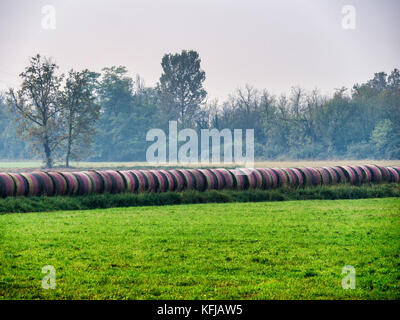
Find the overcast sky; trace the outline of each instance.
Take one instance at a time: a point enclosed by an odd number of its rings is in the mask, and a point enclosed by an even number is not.
[[[319,88],[322,93],[329,93],[342,86],[350,87],[357,82],[363,82],[371,78],[374,72],[383,71],[389,72],[395,67],[400,68],[400,0],[188,0],[119,0],[64,0],[60,1],[44,0],[0,0],[0,90],[18,84],[17,76],[28,63],[28,58],[37,53],[55,58],[62,73],[71,68],[77,69],[88,68],[98,72],[105,66],[126,65],[132,77],[139,73],[147,86],[155,85],[161,74],[160,60],[165,53],[179,52],[183,49],[197,50],[202,60],[202,68],[207,72],[205,86],[210,98],[224,99],[237,88],[247,83],[261,89],[265,88],[276,94],[287,91],[293,86],[300,86],[309,90]],[[55,7],[56,29],[42,29],[44,15],[41,11],[44,5],[51,5]],[[343,29],[343,5],[352,5],[356,10],[355,29]]]

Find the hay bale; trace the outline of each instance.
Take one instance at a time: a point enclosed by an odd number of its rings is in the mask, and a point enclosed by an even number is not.
[[[183,182],[184,188],[185,189],[191,190],[196,189],[196,184],[195,177],[192,173],[185,169],[177,169],[176,171],[180,172],[184,178]]]
[[[55,191],[54,184],[52,178],[45,172],[40,171],[36,171],[31,173],[36,176],[40,182],[42,187],[41,190],[41,195],[51,196],[54,195]]]
[[[48,174],[53,181],[54,187],[54,195],[66,195],[68,192],[67,182],[66,180],[60,173],[56,172],[48,172]]]
[[[166,191],[173,191],[175,190],[177,186],[177,182],[176,182],[174,177],[166,170],[160,169],[161,170],[157,170],[164,176],[166,183],[167,181]]]
[[[372,182],[376,183],[380,183],[382,180],[382,172],[374,165],[370,165],[368,164],[364,166],[366,167],[370,170],[372,177]]]
[[[193,174],[194,177],[196,190],[201,191],[202,191],[206,190],[207,186],[207,183],[206,178],[203,173],[202,173],[197,169],[188,169],[189,172]]]
[[[224,188],[229,189],[233,188],[234,186],[234,179],[230,172],[228,170],[221,168],[217,169],[215,169],[216,171],[220,173],[220,174],[223,178],[224,182]]]
[[[395,169],[391,167],[387,167],[388,170],[391,176],[390,182],[393,182],[398,183],[400,179],[400,174]]]
[[[15,183],[13,179],[9,174],[5,173],[0,173],[0,196],[6,198],[4,197],[14,196],[15,192],[16,192],[16,187]]]
[[[174,170],[168,170],[169,174],[173,177],[174,181],[174,182],[176,186],[175,190],[178,191],[182,191],[185,187],[185,177],[182,172],[181,172],[178,170],[172,169]]]
[[[14,180],[15,186],[15,196],[24,196],[28,194],[29,190],[29,186],[27,181],[24,177],[17,173],[8,173],[10,177]],[[1,195],[1,191],[0,192],[0,197]]]

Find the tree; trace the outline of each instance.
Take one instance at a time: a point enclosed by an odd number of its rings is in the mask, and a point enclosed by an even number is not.
[[[71,70],[70,71],[60,98],[61,112],[66,134],[65,138],[66,146],[66,152],[65,159],[66,167],[69,167],[70,159],[79,160],[88,153],[89,147],[93,140],[94,130],[94,124],[99,118],[100,107],[95,102],[94,88],[98,74],[85,70],[78,72]]]
[[[1,131],[0,140],[0,159],[7,159],[11,160],[20,159],[28,159],[32,157],[32,156],[28,154],[28,144],[20,139],[16,134],[15,118],[15,114],[9,112],[9,108],[5,100],[2,92],[0,92],[0,133]]]
[[[195,51],[188,51],[184,50],[180,53],[163,55],[161,64],[163,69],[163,73],[160,78],[159,88],[164,101],[168,105],[167,110],[170,116],[175,117],[181,124],[186,125],[192,123],[192,119],[200,109],[200,106],[206,97],[207,93],[203,87],[203,83],[206,77],[204,71],[200,69],[200,61],[199,54]]]
[[[56,76],[55,72],[58,67],[54,62],[47,58],[42,58],[39,54],[30,59],[30,65],[19,75],[22,80],[21,88],[17,91],[10,89],[7,94],[8,98],[8,103],[17,114],[18,128],[19,135],[26,139],[32,139],[34,143],[33,146],[33,151],[38,154],[44,154],[44,160],[47,167],[52,168],[54,160],[53,156],[62,139],[60,113],[60,107],[57,103],[59,89],[63,76]]]
[[[113,67],[103,69],[98,88],[99,104],[101,108],[99,121],[96,127],[98,133],[95,139],[95,149],[96,157],[91,158],[96,160],[111,161],[117,159],[121,151],[118,147],[121,143],[126,134],[120,134],[121,128],[121,121],[126,121],[131,109],[133,97],[133,88],[134,82],[127,74],[128,72],[125,66]]]

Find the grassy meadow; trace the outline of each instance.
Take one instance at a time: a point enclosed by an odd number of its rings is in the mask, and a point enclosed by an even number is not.
[[[39,213],[21,213],[0,215],[0,299],[400,299],[400,198],[394,198],[355,200],[314,200],[250,203],[202,204],[104,209]],[[42,268],[46,265],[53,265],[56,271],[56,288],[47,290],[41,288]],[[341,269],[346,265],[353,265],[356,271],[356,289],[343,290]]]

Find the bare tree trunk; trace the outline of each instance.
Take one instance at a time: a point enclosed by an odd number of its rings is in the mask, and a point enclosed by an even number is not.
[[[69,168],[69,162],[71,153],[72,137],[72,130],[71,125],[69,126],[68,139],[67,149],[66,158],[66,167]]]
[[[46,134],[44,141],[44,146],[46,166],[48,168],[52,168],[53,164],[52,162],[51,151],[49,144],[49,141],[47,136]]]

